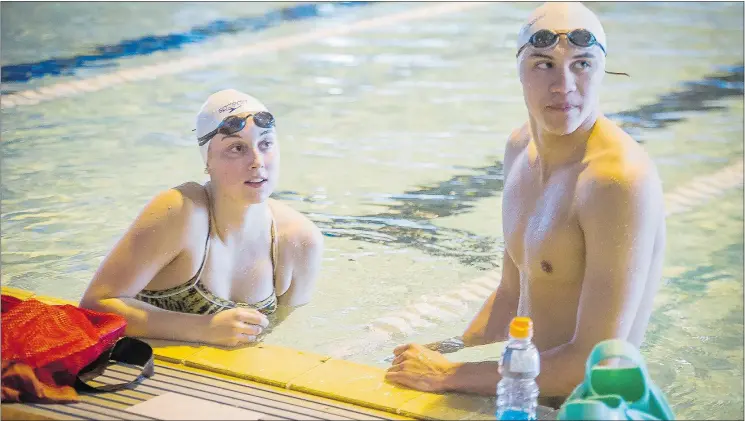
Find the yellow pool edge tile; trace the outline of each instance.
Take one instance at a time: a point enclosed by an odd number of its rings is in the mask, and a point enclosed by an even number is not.
[[[384,380],[385,369],[344,360],[330,358],[323,364],[297,377],[290,380],[287,386],[288,389],[332,399],[343,402],[399,415],[398,408],[403,406],[408,402],[420,396],[423,392],[397,386]]]
[[[69,300],[52,297],[48,296],[38,295],[34,295],[33,298],[43,303],[51,305],[67,305],[78,306],[78,302],[76,302]]]
[[[2,294],[11,296],[23,300],[34,297],[36,293],[18,288],[1,285],[0,289]]]
[[[323,364],[330,357],[303,351],[261,343],[256,345],[238,348],[204,347],[194,354],[185,359],[184,366],[203,369],[239,378],[280,387],[286,388],[288,381]]]
[[[152,347],[154,356],[156,360],[180,364],[184,364],[186,360],[204,348],[204,345],[185,342],[162,340],[149,338],[138,338],[146,342]]]

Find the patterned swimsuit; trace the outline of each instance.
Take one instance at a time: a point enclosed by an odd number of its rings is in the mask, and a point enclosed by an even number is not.
[[[215,295],[202,283],[200,279],[206,263],[210,247],[212,220],[210,216],[210,221],[203,259],[195,276],[183,284],[163,290],[143,290],[134,297],[139,300],[165,310],[196,314],[214,314],[224,310],[240,307],[254,309],[266,315],[274,314],[277,307],[277,298],[275,290],[265,299],[257,303],[251,304],[223,299]],[[273,285],[276,278],[276,259],[278,247],[278,240],[274,218],[272,216],[271,229],[271,248],[270,252],[273,272]]]

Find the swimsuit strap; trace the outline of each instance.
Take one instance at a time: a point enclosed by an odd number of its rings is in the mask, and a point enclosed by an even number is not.
[[[271,216],[271,246],[270,255],[272,263],[272,268],[273,296],[276,291],[277,270],[278,264],[278,243],[279,239],[276,226],[275,220],[273,214]]]
[[[213,219],[211,200],[209,192],[206,188],[205,190],[207,201],[208,223],[208,230],[207,237],[205,245],[205,250],[202,262],[194,279],[190,286],[192,287],[196,286],[200,279],[208,258],[210,247]]]
[[[163,290],[152,291],[150,290],[144,289],[138,293],[138,295],[147,298],[164,298],[173,296],[184,292],[197,286],[200,280],[206,264],[209,253],[210,247],[212,227],[212,216],[209,193],[205,190],[207,196],[208,228],[207,238],[205,244],[205,249],[202,261],[198,270],[194,277],[182,284]]]

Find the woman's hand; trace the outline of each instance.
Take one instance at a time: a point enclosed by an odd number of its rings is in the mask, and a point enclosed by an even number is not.
[[[210,344],[225,346],[235,346],[255,342],[257,337],[269,324],[268,319],[261,313],[254,309],[238,308],[226,310],[211,316],[206,326],[202,336],[204,341]]]
[[[447,360],[442,354],[417,344],[408,344],[394,348],[395,357],[385,376],[386,380],[414,389],[427,392],[445,392],[447,381],[457,365]]]

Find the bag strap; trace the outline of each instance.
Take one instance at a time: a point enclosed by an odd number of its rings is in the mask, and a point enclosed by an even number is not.
[[[139,383],[146,378],[152,377],[154,373],[154,360],[152,347],[145,342],[135,338],[129,337],[123,337],[118,340],[114,346],[99,356],[95,361],[84,368],[77,376],[74,387],[78,392],[97,393],[112,392],[122,390],[130,387]],[[136,365],[143,368],[137,378],[131,381],[117,384],[113,384],[96,387],[91,386],[85,383],[103,373],[112,362],[115,363],[119,362],[127,364]]]

